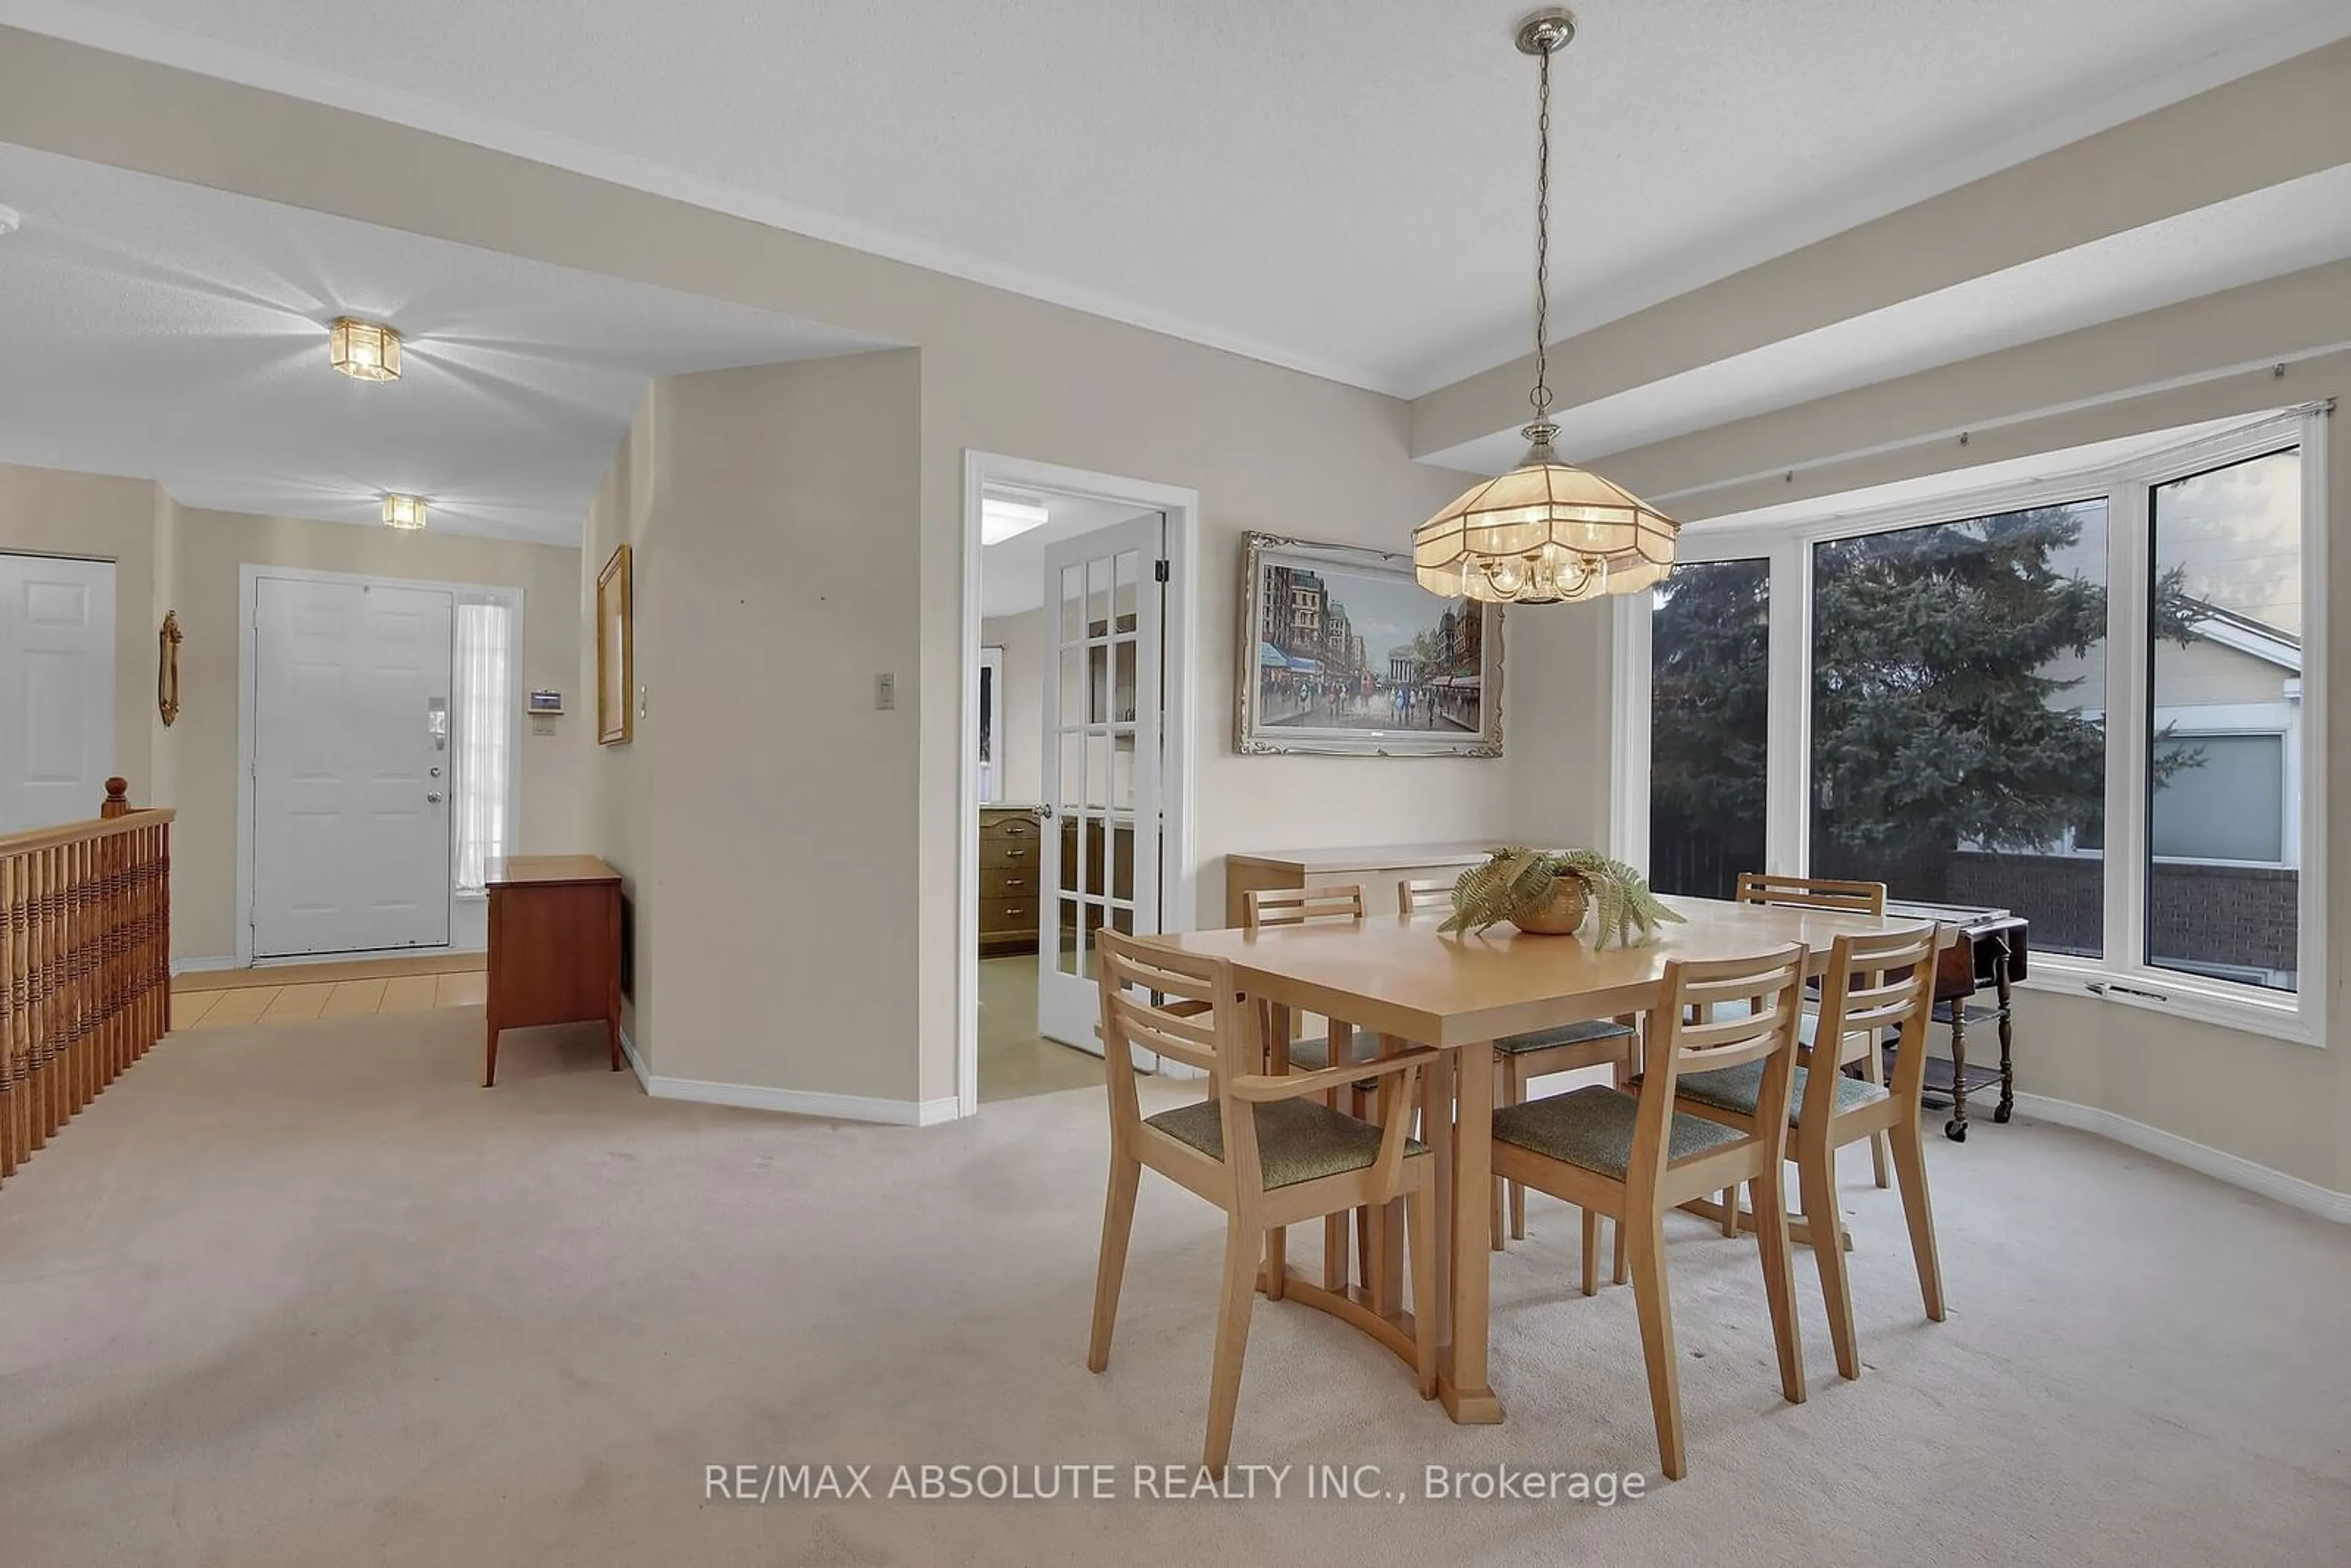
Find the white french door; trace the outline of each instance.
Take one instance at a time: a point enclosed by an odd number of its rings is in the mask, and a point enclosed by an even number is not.
[[[449,941],[452,627],[453,597],[450,592],[373,583],[261,577],[255,582],[252,930],[256,957],[440,946]]]
[[[1039,1029],[1043,1035],[1100,1054],[1094,935],[1104,926],[1126,935],[1159,930],[1163,737],[1162,633],[1165,591],[1157,571],[1164,554],[1165,518],[1156,512],[1046,546],[1044,613],[1049,637],[1043,687],[1044,895],[1040,904]]]
[[[115,568],[112,562],[0,554],[0,834],[96,818],[115,761]]]

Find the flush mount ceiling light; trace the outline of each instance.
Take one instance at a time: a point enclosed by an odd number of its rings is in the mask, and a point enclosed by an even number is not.
[[[386,526],[402,530],[422,530],[427,527],[428,505],[423,497],[387,493],[382,501],[382,520]]]
[[[1574,37],[1574,18],[1565,10],[1545,10],[1525,18],[1516,33],[1517,48],[1540,61],[1536,276],[1534,419],[1520,431],[1531,445],[1518,468],[1473,486],[1414,533],[1415,560],[1418,582],[1434,592],[1489,602],[1554,603],[1643,591],[1662,579],[1672,562],[1677,525],[1607,479],[1558,461],[1551,444],[1559,432],[1547,414],[1553,395],[1546,382],[1551,57]]]
[[[1049,519],[1049,509],[1040,502],[1018,500],[993,495],[984,495],[982,506],[982,538],[984,546],[998,544],[1044,525]]]
[[[330,326],[330,361],[336,370],[357,380],[375,382],[397,380],[401,374],[401,339],[397,331],[386,325],[347,317],[337,319]]]
[[[15,209],[0,204],[0,236],[5,236],[13,233],[19,227],[20,222],[19,215]]]

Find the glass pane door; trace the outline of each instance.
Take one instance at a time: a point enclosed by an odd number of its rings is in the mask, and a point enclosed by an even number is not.
[[[1165,522],[1155,513],[1047,547],[1045,610],[1053,647],[1046,669],[1043,775],[1048,819],[1043,860],[1047,895],[1040,903],[1039,1020],[1041,1034],[1099,1053],[1099,1003],[1093,982],[1098,933],[1146,934],[1157,931],[1160,809],[1162,585],[1155,579]]]

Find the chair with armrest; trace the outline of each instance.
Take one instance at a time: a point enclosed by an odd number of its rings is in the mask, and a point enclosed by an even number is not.
[[[1419,1047],[1377,1061],[1278,1075],[1266,1072],[1256,1012],[1238,994],[1229,962],[1184,956],[1106,930],[1098,935],[1098,975],[1112,1133],[1110,1171],[1087,1365],[1098,1374],[1107,1365],[1141,1172],[1147,1166],[1225,1210],[1228,1224],[1202,1464],[1220,1471],[1228,1461],[1259,1259],[1270,1232],[1295,1222],[1403,1200],[1414,1309],[1412,1333],[1363,1308],[1342,1314],[1411,1361],[1423,1399],[1436,1395],[1435,1274],[1430,1207],[1434,1172],[1425,1146],[1408,1134],[1418,1075],[1437,1052]],[[1146,1117],[1141,1114],[1134,1074],[1124,1068],[1135,1047],[1207,1072],[1209,1098]],[[1384,1126],[1376,1126],[1328,1108],[1317,1097],[1367,1074],[1379,1081]]]

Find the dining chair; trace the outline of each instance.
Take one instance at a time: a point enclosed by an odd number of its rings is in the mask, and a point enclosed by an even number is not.
[[[1764,1284],[1784,1399],[1802,1404],[1805,1396],[1784,1202],[1782,1134],[1792,1082],[1807,950],[1792,945],[1750,957],[1667,961],[1660,1006],[1651,1014],[1647,1055],[1638,1093],[1597,1084],[1496,1111],[1492,1152],[1496,1171],[1586,1210],[1609,1216],[1629,1231],[1632,1281],[1663,1470],[1669,1479],[1685,1474],[1685,1448],[1663,1227],[1664,1213],[1684,1202],[1741,1182],[1751,1187]],[[1676,1109],[1677,1084],[1687,1073],[1750,1066],[1758,1071],[1756,1126],[1743,1130]],[[1714,1003],[1746,1002],[1746,1009],[1714,1017]],[[1594,1288],[1587,1261],[1583,1289]],[[1694,1007],[1709,1021],[1690,1022]]]
[[[1087,1365],[1100,1374],[1107,1365],[1141,1172],[1147,1166],[1225,1210],[1227,1228],[1203,1465],[1219,1472],[1227,1463],[1261,1252],[1270,1232],[1291,1223],[1403,1199],[1414,1311],[1410,1339],[1395,1323],[1363,1310],[1358,1325],[1410,1358],[1423,1399],[1436,1396],[1436,1270],[1430,1207],[1435,1169],[1424,1145],[1408,1135],[1410,1105],[1422,1068],[1438,1053],[1417,1046],[1374,1061],[1277,1075],[1265,1072],[1255,1009],[1242,1001],[1228,961],[1181,956],[1105,929],[1098,934],[1098,979],[1112,1131],[1110,1170]],[[1141,1114],[1131,1053],[1138,1048],[1208,1073],[1209,1098],[1146,1117]],[[1384,1126],[1375,1126],[1331,1109],[1314,1097],[1367,1073],[1379,1079]],[[1269,1278],[1269,1296],[1280,1297],[1279,1272]]]
[[[1249,931],[1308,925],[1360,924],[1367,910],[1361,884],[1334,884],[1316,887],[1249,889],[1243,895],[1243,929]],[[1354,1030],[1343,1020],[1326,1019],[1323,1036],[1297,1036],[1298,1019],[1288,1010],[1255,1001],[1260,1039],[1270,1045],[1278,1027],[1284,1032],[1290,1068],[1315,1071],[1348,1061],[1353,1052]],[[1390,1228],[1380,1225],[1367,1209],[1355,1216],[1354,1242],[1365,1282],[1382,1278]],[[1349,1264],[1347,1227],[1343,1216],[1325,1219],[1323,1275],[1325,1287],[1344,1292]],[[1377,1120],[1374,1080],[1359,1079],[1326,1091],[1322,1103],[1334,1111],[1343,1110],[1360,1120]],[[1287,1234],[1278,1231],[1270,1240],[1267,1269],[1270,1291],[1280,1289],[1273,1281],[1287,1266]]]
[[[1799,1172],[1801,1229],[1794,1239],[1810,1242],[1818,1265],[1838,1369],[1847,1380],[1860,1375],[1843,1229],[1836,1199],[1836,1151],[1873,1134],[1889,1138],[1927,1316],[1941,1322],[1945,1310],[1925,1163],[1921,1119],[1926,1032],[1931,1009],[1938,932],[1930,924],[1878,935],[1836,936],[1822,988],[1818,1027],[1812,1045],[1799,1045],[1792,1088],[1788,1155]],[[1681,1075],[1677,1092],[1681,1108],[1738,1130],[1761,1131],[1761,1071],[1752,1064]],[[1875,1053],[1887,1030],[1899,1034],[1891,1092],[1842,1072],[1843,1061],[1858,1052]]]
[[[1887,888],[1884,883],[1844,879],[1823,878],[1749,871],[1740,873],[1735,896],[1739,903],[1824,909],[1884,916]]]
[[[1583,1022],[1507,1037],[1493,1042],[1497,1070],[1497,1109],[1523,1102],[1531,1081],[1549,1074],[1605,1065],[1611,1067],[1615,1083],[1621,1088],[1637,1068],[1638,1034],[1630,1018]],[[1491,1213],[1491,1247],[1499,1251],[1506,1246],[1502,1212],[1507,1189],[1509,1239],[1527,1239],[1524,1188],[1497,1177]],[[1453,882],[1403,879],[1398,883],[1399,914],[1407,917],[1441,906],[1449,907]],[[1624,1243],[1621,1230],[1615,1238],[1614,1270],[1619,1283],[1624,1280]],[[1587,1253],[1592,1249],[1593,1226],[1587,1222]]]
[[[1785,907],[1811,908],[1885,917],[1887,891],[1885,883],[1742,871],[1737,883],[1736,902]],[[1886,1138],[1877,1135],[1870,1140],[1874,1185],[1882,1189],[1890,1186]],[[1884,1071],[1880,1053],[1869,1052],[1860,1062],[1865,1082],[1883,1087]],[[1736,1204],[1725,1197],[1725,1235],[1733,1234]]]
[[[1270,927],[1363,921],[1366,912],[1364,890],[1358,883],[1304,888],[1247,889],[1243,901],[1243,928],[1249,933]],[[1340,1020],[1326,1020],[1331,1027],[1322,1038],[1291,1038],[1289,1041],[1289,1061],[1292,1066],[1317,1069],[1333,1064],[1332,1041],[1337,1041],[1337,1061],[1344,1061],[1353,1043],[1353,1027]],[[1270,1030],[1273,1010],[1264,1003],[1257,1003],[1261,1030]],[[1270,1041],[1270,1031],[1260,1035]]]

